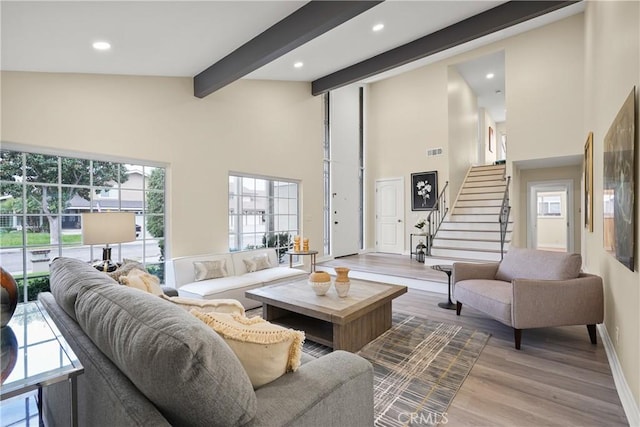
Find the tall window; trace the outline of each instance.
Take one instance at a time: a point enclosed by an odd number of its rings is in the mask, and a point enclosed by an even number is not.
[[[323,165],[323,188],[324,192],[323,209],[323,247],[324,255],[330,255],[330,244],[331,228],[330,224],[331,220],[331,201],[330,192],[331,188],[330,179],[330,109],[330,102],[329,91],[324,96],[324,118]]]
[[[234,174],[229,176],[229,251],[235,251],[268,247],[276,248],[280,256],[280,262],[283,262],[283,255],[292,245],[293,236],[299,234],[299,184],[294,181]]]
[[[165,169],[153,166],[7,150],[0,150],[0,252],[3,268],[11,272],[21,286],[21,299],[25,301],[35,299],[37,293],[48,288],[48,268],[50,260],[58,256],[72,257],[90,262],[102,259],[102,246],[87,246],[82,244],[82,213],[94,211],[130,211],[136,213],[136,238],[134,242],[115,245],[112,249],[112,259],[117,262],[127,258],[143,262],[150,272],[164,279],[163,257],[165,221]]]

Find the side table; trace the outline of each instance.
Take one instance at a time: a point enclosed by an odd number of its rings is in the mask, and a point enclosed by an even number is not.
[[[437,303],[440,308],[449,309],[451,310],[456,309],[456,304],[452,302],[451,297],[451,285],[452,265],[433,265],[430,267],[434,270],[443,272],[447,274],[448,278],[448,302]]]
[[[316,268],[316,257],[319,251],[311,250],[308,251],[290,251],[284,252],[289,256],[289,260],[290,268],[294,267],[293,266],[293,256],[310,256],[311,260],[310,271],[312,274]]]
[[[15,365],[0,386],[0,401],[37,390],[37,402],[40,425],[43,425],[42,416],[42,405],[43,401],[42,388],[63,381],[68,381],[71,393],[70,409],[72,426],[78,426],[77,409],[77,377],[84,373],[84,369],[44,308],[36,302],[18,304],[15,313],[8,325],[2,329],[2,334],[13,334],[15,338],[9,345],[8,353],[15,355],[20,362]],[[6,348],[1,348],[4,356]]]

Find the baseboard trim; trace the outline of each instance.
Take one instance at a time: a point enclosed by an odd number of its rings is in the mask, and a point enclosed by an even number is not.
[[[597,328],[607,356],[616,388],[628,421],[630,426],[640,426],[640,410],[624,376],[624,374],[611,339],[604,324],[598,324]]]

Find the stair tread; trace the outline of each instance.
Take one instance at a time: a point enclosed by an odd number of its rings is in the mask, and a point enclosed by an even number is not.
[[[435,245],[431,247],[432,251],[434,249],[441,249],[465,252],[469,251],[470,252],[481,252],[496,253],[500,253],[500,250],[488,249],[465,248],[450,247],[442,246],[435,246]]]

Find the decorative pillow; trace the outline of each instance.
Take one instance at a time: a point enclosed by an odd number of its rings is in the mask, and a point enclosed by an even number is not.
[[[248,272],[254,272],[272,267],[271,266],[267,253],[262,255],[255,256],[249,259],[243,259]]]
[[[115,270],[111,272],[107,273],[111,278],[117,281],[120,281],[120,277],[128,275],[130,271],[134,269],[145,270],[143,264],[135,260],[125,258],[120,266]]]
[[[159,278],[145,271],[138,269],[132,269],[127,276],[120,276],[120,283],[127,286],[138,289],[156,295],[162,295],[163,293],[159,283]]]
[[[188,311],[192,309],[196,309],[202,312],[208,312],[212,311],[220,313],[236,313],[242,315],[245,313],[244,308],[240,302],[234,299],[225,299],[203,300],[192,298],[178,297],[171,297],[164,294],[159,296],[160,297]]]
[[[222,259],[221,260],[207,261],[199,261],[193,262],[195,271],[195,281],[199,281],[224,277],[226,277],[228,274],[226,267],[226,260]]]
[[[209,326],[223,338],[236,355],[245,369],[255,389],[278,378],[287,372],[295,372],[300,365],[303,344],[305,336],[303,332],[285,328],[268,322],[259,317],[249,318],[237,314],[215,313],[204,313],[194,309],[190,312]]]

